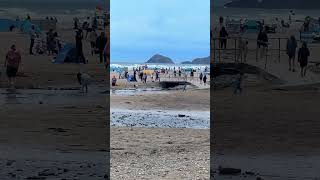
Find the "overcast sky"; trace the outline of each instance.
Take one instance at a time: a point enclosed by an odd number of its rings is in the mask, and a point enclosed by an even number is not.
[[[167,56],[178,62],[189,60],[199,57],[206,57],[210,55],[209,50],[210,4],[210,0],[134,0],[111,0],[111,62],[144,62],[152,56],[157,53]]]

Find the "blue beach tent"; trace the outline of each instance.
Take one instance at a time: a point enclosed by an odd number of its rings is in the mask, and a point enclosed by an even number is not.
[[[65,44],[58,54],[54,60],[54,63],[83,63],[77,58],[77,54],[76,47],[74,44],[68,43],[66,44]]]
[[[13,26],[16,28],[19,28],[20,26],[20,22],[18,21],[7,19],[0,19],[0,32],[8,32],[10,31],[10,27]]]
[[[40,30],[39,26],[36,25],[31,23],[30,21],[26,20],[22,22],[21,25],[21,30],[25,33],[29,33],[31,29],[32,26],[36,27],[35,28],[36,33],[41,33],[41,28]]]

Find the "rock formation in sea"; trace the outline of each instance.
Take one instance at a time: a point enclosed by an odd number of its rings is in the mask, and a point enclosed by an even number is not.
[[[181,63],[183,64],[210,64],[210,57],[207,57],[203,58],[197,58],[191,61],[187,61]]]
[[[174,62],[168,57],[158,54],[157,54],[153,56],[145,63],[159,63],[170,64],[174,64]]]

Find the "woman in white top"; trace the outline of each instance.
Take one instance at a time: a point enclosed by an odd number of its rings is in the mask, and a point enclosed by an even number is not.
[[[91,47],[91,51],[92,57],[95,53],[96,41],[98,36],[97,35],[97,34],[94,29],[92,29],[89,34],[89,39]]]

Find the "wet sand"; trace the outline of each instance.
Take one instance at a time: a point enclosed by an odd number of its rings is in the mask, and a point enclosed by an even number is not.
[[[1,137],[0,146],[2,154],[0,163],[5,165],[9,161],[13,161],[13,164],[4,166],[1,170],[1,177],[12,177],[8,173],[13,172],[17,177],[24,178],[35,176],[47,169],[52,173],[43,176],[50,178],[68,177],[77,178],[96,178],[105,176],[108,156],[106,116],[106,109],[105,94],[100,94],[93,92],[87,95],[82,94],[77,91],[58,93],[54,91],[36,90],[17,90],[16,94],[4,92],[1,96],[5,96],[5,101],[0,111],[0,115],[3,122],[1,125]],[[15,172],[18,168],[23,171]],[[66,172],[60,170],[67,169]],[[88,168],[79,168],[81,166]]]
[[[0,150],[1,156],[0,162],[1,166],[0,175],[3,179],[23,179],[27,178],[32,179],[59,179],[63,178],[80,179],[104,179],[108,171],[107,163],[109,158],[107,117],[108,104],[107,91],[108,73],[103,64],[99,64],[98,56],[91,56],[89,42],[83,40],[85,56],[89,59],[89,64],[52,64],[53,56],[41,55],[32,56],[28,55],[29,35],[15,32],[10,33],[0,33],[2,45],[0,52],[1,59],[0,64],[3,64],[5,55],[11,44],[15,43],[22,56],[22,64],[19,69],[15,91],[8,90],[7,79],[4,68],[1,68],[0,89],[0,102],[1,106],[0,115],[2,122],[0,126],[1,130]],[[92,79],[88,94],[81,93],[76,74],[80,71],[87,72]],[[74,42],[74,31],[70,29],[59,29],[58,32],[64,41]]]
[[[160,113],[159,120],[155,119],[148,120],[148,118],[156,118],[152,116],[142,116],[145,120],[146,125],[141,124],[127,127],[111,126],[111,178],[130,179],[209,179],[209,151],[210,147],[209,128],[202,129],[192,128],[175,128],[179,119],[187,118],[188,114],[193,114],[193,112],[200,112],[207,113],[207,120],[209,120],[209,89],[197,90],[188,90],[185,92],[175,90],[145,93],[147,92],[140,92],[127,94],[111,94],[111,112],[115,109],[116,111],[123,110],[127,111],[127,116],[135,116],[129,120],[133,120],[138,115],[129,112],[136,112],[144,111],[146,115],[150,110],[155,114]],[[173,116],[170,121],[166,121],[163,114],[169,115],[174,112],[179,112],[180,116],[186,115],[185,117]],[[159,127],[148,127],[153,120],[156,124],[161,121]],[[164,128],[168,124],[172,128]]]
[[[212,152],[213,155],[212,170],[217,172],[218,166],[232,167],[254,172],[267,179],[308,179],[317,177],[316,171],[319,161],[319,132],[320,124],[318,120],[318,112],[317,105],[319,94],[319,90],[272,90],[265,87],[260,88],[245,88],[243,94],[237,96],[233,95],[231,89],[219,90],[212,92],[215,102],[211,109],[214,113],[214,124],[211,136],[214,142]],[[216,173],[217,179],[228,179],[224,176],[220,176]]]

